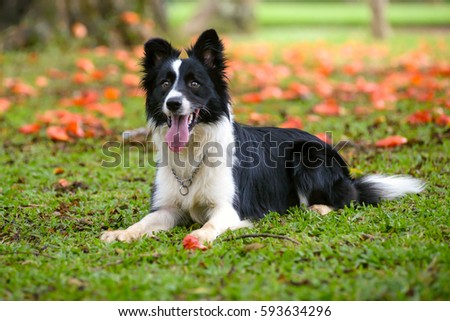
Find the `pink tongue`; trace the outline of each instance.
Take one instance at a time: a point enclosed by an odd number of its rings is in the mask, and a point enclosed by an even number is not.
[[[172,115],[172,123],[166,135],[166,140],[170,149],[175,152],[180,152],[182,148],[186,146],[189,140],[189,134],[188,121],[189,115],[182,115],[184,116],[176,115]]]

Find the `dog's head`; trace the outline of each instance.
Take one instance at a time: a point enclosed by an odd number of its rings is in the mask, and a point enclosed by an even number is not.
[[[214,123],[225,117],[230,118],[229,103],[229,98],[225,73],[225,60],[223,52],[223,45],[216,32],[211,29],[202,33],[194,45],[186,51],[189,57],[185,59],[178,58],[181,52],[175,49],[165,40],[159,38],[151,39],[146,43],[144,49],[145,55],[143,59],[144,74],[142,85],[146,93],[146,105],[147,119],[155,126],[168,126],[166,140],[171,151],[178,152],[188,144],[191,133],[195,130],[195,126],[200,123]]]

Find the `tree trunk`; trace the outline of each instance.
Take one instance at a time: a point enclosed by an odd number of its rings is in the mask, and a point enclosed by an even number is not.
[[[222,31],[236,30],[245,32],[251,30],[254,26],[254,7],[257,0],[204,0],[200,2],[199,10],[195,16],[187,23],[185,25],[183,29],[188,35],[197,34],[208,28],[213,27]]]
[[[167,33],[169,28],[168,23],[167,17],[166,0],[151,0],[150,3],[151,8],[153,13],[153,18],[156,24],[163,32]]]
[[[386,38],[390,31],[389,23],[386,15],[386,11],[388,0],[370,0],[370,4],[372,15],[372,20],[371,27],[373,36],[378,39],[382,39]]]

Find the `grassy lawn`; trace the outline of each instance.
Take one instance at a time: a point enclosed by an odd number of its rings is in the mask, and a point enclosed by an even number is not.
[[[72,48],[62,51],[52,47],[36,55],[24,52],[2,54],[0,81],[14,76],[32,84],[38,75],[47,74],[50,67],[66,72],[69,76],[53,79],[33,97],[12,96],[12,106],[0,118],[0,300],[372,300],[450,300],[450,218],[448,208],[450,201],[449,128],[431,123],[413,126],[405,120],[413,111],[438,107],[435,101],[421,101],[410,98],[397,100],[394,109],[376,110],[364,115],[354,112],[362,101],[342,100],[346,112],[337,117],[321,117],[321,121],[313,121],[311,109],[321,98],[315,93],[307,99],[289,101],[269,99],[255,105],[242,102],[241,95],[255,88],[250,79],[244,80],[235,75],[231,78],[238,120],[248,122],[252,111],[271,115],[270,124],[279,125],[285,113],[303,118],[304,130],[315,133],[331,131],[336,140],[347,140],[351,142],[343,151],[355,175],[366,173],[409,174],[427,180],[427,189],[420,195],[412,195],[372,207],[347,208],[323,216],[295,207],[286,214],[271,213],[251,229],[227,232],[206,252],[186,252],[181,245],[183,237],[198,226],[181,227],[129,244],[118,243],[106,244],[98,240],[101,231],[128,227],[148,213],[150,192],[155,170],[147,161],[139,167],[139,153],[133,148],[129,154],[129,166],[101,167],[102,161],[109,160],[101,150],[106,141],[118,141],[123,130],[144,125],[144,98],[127,97],[119,76],[126,71],[123,62],[113,55],[99,56]],[[107,120],[112,132],[107,137],[83,139],[76,142],[53,142],[46,137],[44,129],[37,135],[23,135],[18,132],[20,125],[34,122],[36,113],[60,107],[59,100],[86,88],[102,90],[107,85],[121,88],[125,115],[123,119]],[[307,58],[299,64],[311,72],[318,66],[313,54],[318,51],[332,54],[332,65],[340,66],[354,57],[341,54],[350,48],[356,52],[389,47],[388,53],[358,75],[348,76],[338,67],[328,76],[333,86],[346,82],[354,83],[361,75],[376,82],[403,68],[397,64],[405,54],[423,52],[432,62],[449,61],[448,38],[434,38],[425,43],[418,37],[411,36],[400,41],[396,37],[386,44],[372,44],[361,39],[361,48],[350,42],[328,45],[304,42],[299,45]],[[117,73],[112,73],[101,82],[74,84],[70,76],[76,72],[75,61],[80,56],[91,58],[98,70],[118,66]],[[274,52],[267,60],[282,66],[281,52],[290,48],[286,41],[277,43],[270,35],[259,34],[256,41],[241,37],[231,38],[234,58],[241,46],[260,46],[263,39],[271,39],[269,49]],[[375,148],[372,143],[393,133],[408,137],[408,144],[387,150]],[[284,235],[297,239],[300,245],[281,239],[261,237],[238,239],[232,237],[251,233],[267,233]],[[446,87],[436,90],[436,99],[448,95],[448,76],[435,76]],[[305,72],[305,78],[290,76],[280,82],[281,87],[293,79],[313,86]],[[67,187],[57,185],[62,177],[72,184]],[[1,89],[0,96],[10,96],[6,89]],[[261,57],[250,54],[249,63]],[[82,108],[70,107],[81,113]]]
[[[255,14],[258,25],[262,27],[287,26],[367,26],[370,22],[370,12],[368,4],[362,3],[303,3],[276,1],[271,2],[261,2],[257,4]],[[388,9],[388,17],[391,24],[398,27],[419,26],[427,25],[430,26],[449,26],[450,4],[445,4],[413,3],[415,4],[390,3]],[[170,18],[173,25],[180,26],[191,18],[199,8],[196,2],[171,2],[169,6]]]

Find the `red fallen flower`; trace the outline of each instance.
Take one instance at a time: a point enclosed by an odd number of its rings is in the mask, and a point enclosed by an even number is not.
[[[283,97],[283,90],[276,86],[269,86],[264,88],[263,88],[260,93],[261,98],[262,100],[273,99],[279,99]]]
[[[91,59],[85,58],[78,58],[76,61],[76,66],[81,70],[85,72],[92,72],[94,69],[95,71],[95,66]]]
[[[440,114],[442,115],[437,116],[435,120],[435,123],[440,126],[450,126],[450,116],[445,114]]]
[[[1,98],[0,96],[0,113],[4,113],[5,112],[10,108],[11,104],[11,102],[6,98]]]
[[[301,83],[296,82],[292,82],[291,84],[290,82],[288,89],[293,91],[299,95],[300,96],[306,96],[310,94],[311,92],[311,90],[305,85]]]
[[[395,136],[390,136],[380,140],[375,143],[375,146],[378,147],[389,148],[399,146],[407,143],[408,142],[407,138],[397,135],[393,135]]]
[[[69,181],[65,180],[67,179],[62,178],[58,180],[58,185],[62,187],[68,187],[70,185]]]
[[[109,86],[109,87],[104,88],[103,95],[106,99],[111,100],[117,100],[120,96],[120,91],[118,88]]]
[[[432,121],[432,114],[430,110],[419,110],[410,115],[407,119],[407,122],[412,125],[416,125],[420,124],[429,123]]]
[[[86,90],[72,99],[72,104],[78,106],[85,106],[89,104],[96,103],[99,99],[99,93],[93,90]]]
[[[139,76],[134,74],[126,73],[128,74],[123,75],[122,78],[122,84],[129,87],[138,87],[140,83],[141,80]]]
[[[71,134],[77,137],[81,138],[85,136],[84,129],[83,131],[82,123],[81,121],[73,120],[69,122],[68,122],[65,129],[68,134]]]
[[[67,134],[66,130],[64,128],[57,126],[49,126],[46,131],[48,137],[52,139],[52,140],[63,141],[68,141],[71,139],[70,138]]]
[[[286,121],[282,123],[279,127],[282,128],[295,128],[299,129],[303,127],[303,125],[301,119],[298,117],[292,116],[288,116]]]
[[[41,126],[39,125],[41,124],[28,124],[24,125],[19,128],[19,132],[23,133],[24,134],[33,134],[39,132]]]
[[[29,96],[36,96],[36,89],[30,85],[26,84],[22,82],[18,81],[13,84],[10,89],[11,89],[11,92],[18,95]]]
[[[332,116],[340,115],[342,111],[341,110],[340,106],[338,105],[334,102],[324,102],[313,107],[312,111],[317,114],[321,115]]]
[[[90,104],[86,106],[88,110],[92,110],[97,111],[106,116],[110,118],[122,118],[124,115],[123,105],[119,102],[110,102],[108,103],[96,103]]]
[[[247,103],[257,103],[262,102],[263,99],[262,98],[260,93],[256,93],[257,92],[253,93],[249,93],[242,95],[241,100],[242,102]]]
[[[202,250],[206,250],[207,248],[207,247],[200,243],[198,239],[192,235],[187,235],[182,241],[184,249],[191,250],[199,249]]]
[[[315,135],[317,137],[324,142],[328,144],[332,144],[332,138],[326,133],[319,133]]]
[[[270,120],[271,116],[268,114],[263,114],[255,112],[251,112],[249,115],[248,120],[249,123],[255,125],[262,125],[266,123]]]

